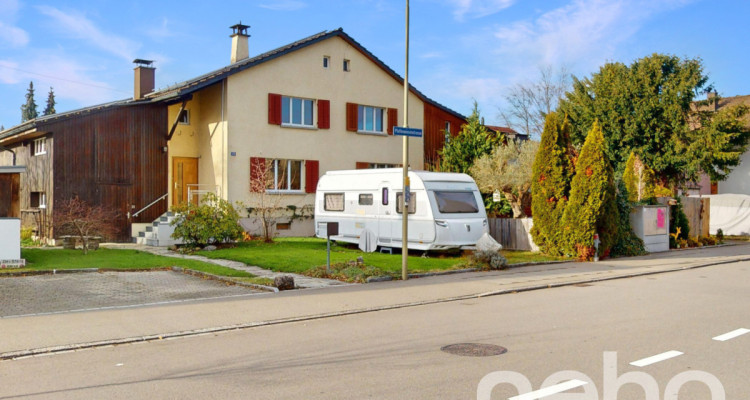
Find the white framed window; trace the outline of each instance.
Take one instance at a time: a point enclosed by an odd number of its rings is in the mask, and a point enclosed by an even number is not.
[[[330,65],[330,56],[323,56],[323,68],[328,69]]]
[[[178,124],[186,125],[190,125],[190,121],[189,110],[185,109],[179,114],[178,119]]]
[[[384,108],[359,105],[358,108],[358,131],[370,133],[385,133],[384,120],[386,112]]]
[[[345,199],[345,193],[324,193],[324,211],[344,211]]]
[[[449,121],[445,121],[444,130],[445,132],[449,134],[450,132],[451,125]]]
[[[293,97],[282,96],[282,117],[281,122],[283,126],[314,127],[314,101],[311,99],[305,99]]]
[[[408,214],[416,214],[416,193],[412,192],[410,197],[410,201],[408,205]],[[401,207],[402,202],[403,192],[396,192],[396,211],[398,214],[402,214],[402,205]]]
[[[38,156],[36,155],[41,155],[46,154],[46,138],[38,138],[40,139],[35,139],[33,142],[33,155]]]
[[[283,192],[302,192],[302,160],[273,159],[265,161],[271,163],[271,167],[266,170],[268,175],[266,179],[268,191]]]
[[[350,60],[346,59],[344,59],[343,62],[343,71],[348,72],[350,71]]]
[[[46,196],[45,192],[30,192],[30,202],[29,206],[32,208],[39,208],[41,209],[46,208]]]

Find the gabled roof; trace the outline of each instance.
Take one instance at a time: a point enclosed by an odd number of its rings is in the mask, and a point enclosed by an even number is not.
[[[183,97],[221,81],[229,76],[309,46],[334,37],[339,37],[354,47],[396,80],[403,85],[404,79],[377,57],[350,36],[344,32],[342,28],[331,31],[324,31],[250,58],[245,59],[187,81],[150,93],[146,97],[155,101],[174,102]],[[465,120],[466,117],[440,104],[426,96],[410,84],[409,89],[421,99],[452,115]]]
[[[229,76],[247,69],[333,37],[339,37],[354,47],[396,80],[403,85],[404,79],[377,57],[350,36],[344,32],[342,28],[331,31],[324,31],[256,56],[239,61],[227,66],[197,77],[148,94],[143,100],[126,99],[79,109],[67,112],[40,117],[0,132],[0,140],[34,129],[45,122],[95,112],[101,110],[115,107],[139,104],[161,102],[169,104],[204,88],[221,81]],[[440,104],[426,96],[410,84],[409,89],[422,100],[458,118],[465,120],[465,116]]]
[[[4,131],[0,131],[0,141],[6,138],[35,129],[47,123],[66,118],[88,114],[116,107],[136,104],[136,101],[132,99],[125,99],[74,110],[65,112],[42,116],[22,123]]]

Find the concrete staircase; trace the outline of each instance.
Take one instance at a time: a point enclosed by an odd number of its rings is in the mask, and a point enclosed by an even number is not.
[[[152,223],[153,224],[142,226],[146,229],[134,229],[133,234],[133,239],[135,243],[145,245],[163,247],[184,243],[180,240],[176,240],[170,237],[174,231],[174,227],[169,225],[176,216],[171,211],[163,214]]]

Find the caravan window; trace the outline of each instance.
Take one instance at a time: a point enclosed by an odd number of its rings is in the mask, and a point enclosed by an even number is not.
[[[324,196],[324,210],[329,211],[344,211],[344,193],[326,193]]]
[[[388,188],[384,187],[383,189],[382,187],[382,205],[388,205],[389,203],[389,201],[388,196],[389,192]]]
[[[358,203],[360,205],[373,205],[373,195],[371,194],[359,194],[359,198]]]
[[[408,205],[408,214],[416,214],[416,193],[412,192],[411,193],[410,203]],[[402,214],[402,202],[403,192],[397,192],[396,197],[396,208],[397,213]]]
[[[479,211],[475,196],[473,192],[444,192],[434,191],[435,197],[438,207],[439,212],[444,214],[451,213],[476,213]]]

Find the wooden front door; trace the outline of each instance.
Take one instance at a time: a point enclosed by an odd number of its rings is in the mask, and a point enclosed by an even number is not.
[[[187,202],[188,198],[188,185],[194,185],[198,184],[198,158],[180,157],[173,157],[173,169],[172,173],[173,189],[172,204],[176,205]]]

